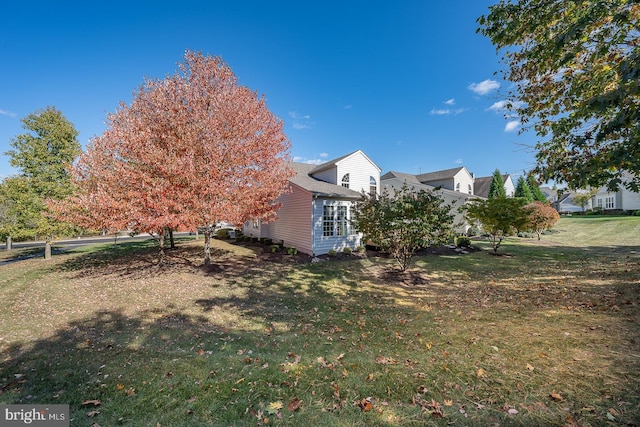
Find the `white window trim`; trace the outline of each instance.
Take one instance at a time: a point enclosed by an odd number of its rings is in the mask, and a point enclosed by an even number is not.
[[[343,238],[352,235],[353,233],[352,227],[350,223],[351,217],[351,204],[346,202],[334,201],[324,201],[322,209],[322,223],[321,234],[323,238]],[[332,234],[330,235],[325,234],[325,224],[329,221],[325,221],[325,207],[331,207],[332,211]],[[342,234],[338,234],[339,226],[338,211],[338,207],[346,207],[346,216],[344,219],[345,224],[344,225],[346,233]]]

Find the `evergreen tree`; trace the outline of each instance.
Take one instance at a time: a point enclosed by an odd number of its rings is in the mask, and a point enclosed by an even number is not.
[[[515,192],[515,197],[522,198],[529,203],[535,201],[526,179],[522,176],[520,176],[517,181]]]
[[[493,174],[488,195],[488,198],[506,197],[506,191],[504,187],[504,182],[501,174],[499,170],[500,169],[496,169]]]
[[[547,203],[548,201],[546,195],[541,191],[540,187],[531,174],[527,176],[527,182],[531,191],[534,201],[538,201],[543,203]]]

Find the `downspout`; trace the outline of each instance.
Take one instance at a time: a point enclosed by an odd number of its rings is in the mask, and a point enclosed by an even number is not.
[[[314,214],[315,202],[318,198],[318,194],[316,194],[312,196],[311,217],[311,229],[312,245],[311,243],[312,249],[312,257],[316,258],[315,257],[315,227]]]

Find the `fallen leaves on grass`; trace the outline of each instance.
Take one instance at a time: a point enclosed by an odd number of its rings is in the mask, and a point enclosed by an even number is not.
[[[99,400],[87,400],[82,402],[82,405],[92,405],[97,406],[101,405],[101,401]]]
[[[393,365],[398,364],[397,360],[391,357],[386,357],[379,355],[376,358],[375,362],[376,364],[387,365]]]
[[[563,401],[564,399],[559,393],[554,390],[550,393],[550,397],[555,401]]]
[[[288,404],[287,408],[289,412],[293,412],[297,411],[302,403],[303,402],[296,397]]]
[[[357,402],[357,406],[364,412],[367,412],[373,409],[373,406],[371,402],[371,398],[367,397],[362,399]]]
[[[280,401],[274,401],[276,402],[271,402],[269,405],[269,409],[271,410],[275,410],[275,411],[279,410],[283,408],[283,403]]]

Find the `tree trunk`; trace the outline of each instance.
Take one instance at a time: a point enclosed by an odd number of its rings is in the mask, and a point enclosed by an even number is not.
[[[7,237],[6,246],[6,250],[10,251],[11,249],[12,251],[12,241],[11,236],[9,236]]]
[[[175,243],[174,239],[173,230],[172,228],[168,228],[168,231],[170,243],[170,249],[175,249]]]
[[[161,256],[164,256],[165,254],[164,250],[165,240],[165,230],[163,227],[162,229],[159,233],[159,252]]]
[[[47,240],[45,243],[45,247],[44,258],[46,260],[50,260],[52,257],[52,244],[51,240]]]
[[[206,229],[204,232],[204,265],[208,267],[211,263],[210,239],[210,235],[211,233],[209,227],[206,227]]]

